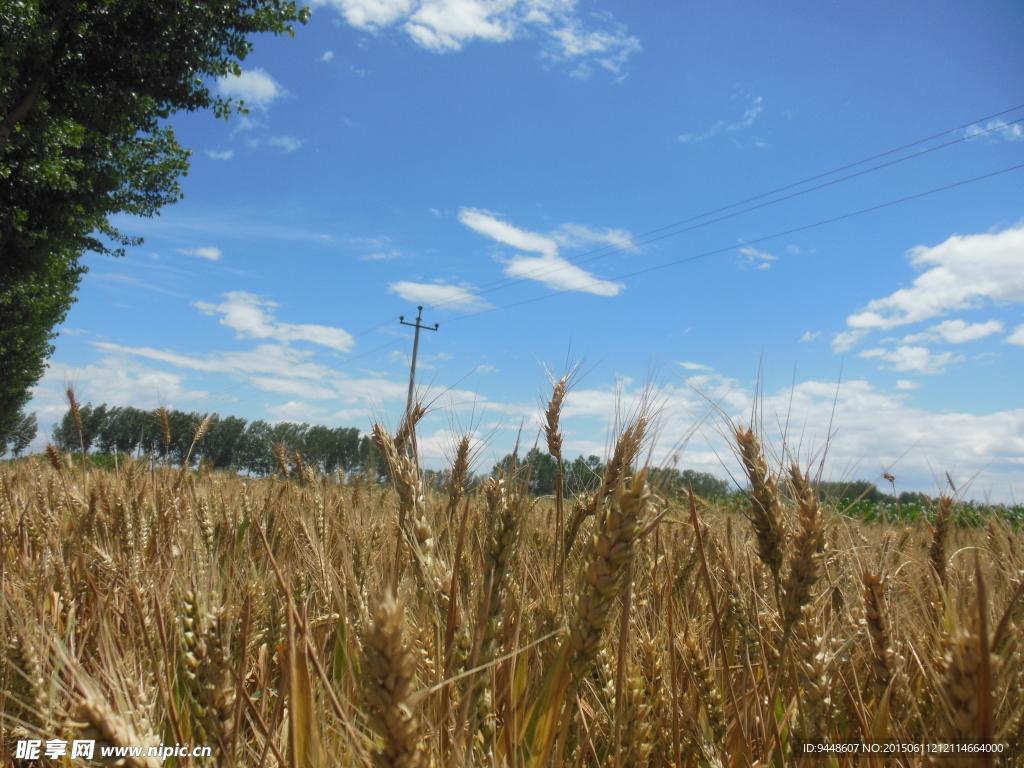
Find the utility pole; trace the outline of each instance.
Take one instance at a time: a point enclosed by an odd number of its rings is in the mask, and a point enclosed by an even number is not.
[[[439,327],[438,322],[432,327],[421,325],[421,318],[423,306],[418,306],[418,313],[415,323],[409,323],[404,320],[404,316],[400,316],[400,323],[415,328],[414,344],[411,362],[411,367],[406,414],[406,419],[409,419],[412,411],[414,391],[415,375],[418,351],[418,347],[421,329],[437,331]]]

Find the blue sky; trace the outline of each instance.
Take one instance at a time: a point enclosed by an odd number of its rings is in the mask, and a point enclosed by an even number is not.
[[[548,369],[561,374],[567,359],[585,359],[583,376],[565,407],[568,454],[604,452],[617,412],[630,410],[646,386],[661,409],[653,460],[725,474],[735,466],[722,437],[725,417],[747,423],[759,380],[762,427],[801,460],[818,454],[833,428],[825,475],[836,480],[896,474],[899,488],[933,491],[946,470],[974,496],[1001,501],[1024,497],[1024,168],[1024,143],[1024,52],[1024,8],[1018,3],[624,3],[596,0],[334,0],[315,4],[312,20],[292,38],[260,38],[240,78],[215,83],[215,90],[244,99],[252,112],[225,122],[206,114],[181,114],[172,121],[181,143],[195,151],[183,201],[153,219],[121,219],[119,227],[146,240],[122,259],[87,256],[89,270],[33,402],[45,428],[61,416],[61,386],[73,380],[85,400],[369,428],[374,417],[395,425],[404,405],[411,337],[396,319],[425,303],[424,320],[441,326],[421,342],[420,386],[438,405],[421,427],[425,461],[442,467],[453,430],[474,430],[482,469],[511,447],[521,423],[531,444]],[[693,218],[941,133],[927,142],[710,217]],[[982,176],[987,178],[818,226],[810,225]],[[888,167],[839,180],[895,159]]]

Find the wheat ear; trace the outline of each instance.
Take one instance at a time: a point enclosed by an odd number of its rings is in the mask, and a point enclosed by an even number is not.
[[[929,556],[931,564],[943,587],[948,586],[947,565],[947,556],[946,552],[952,512],[952,499],[944,495],[940,497],[935,517],[935,523],[931,526],[932,538],[929,550]]]
[[[617,495],[617,508],[606,509],[600,520],[599,532],[595,535],[585,571],[585,581],[582,593],[577,600],[575,614],[570,625],[569,643],[572,654],[570,666],[574,680],[578,682],[586,673],[590,663],[602,646],[604,631],[611,619],[611,609],[622,588],[623,579],[633,556],[633,547],[641,531],[642,521],[651,493],[645,468],[633,476],[629,488],[622,486]]]
[[[85,451],[83,422],[80,405],[76,397],[73,385],[68,385],[66,389],[66,394],[72,419],[78,433],[80,450],[84,459]]]
[[[784,558],[784,548],[786,532],[783,509],[779,492],[777,479],[771,475],[759,441],[753,430],[740,427],[735,432],[742,462],[750,483],[750,519],[757,541],[757,555],[771,571],[778,591],[780,572]]]
[[[824,530],[819,512],[817,494],[797,465],[793,463],[790,473],[791,486],[797,505],[800,526],[794,538],[789,564],[789,571],[782,585],[783,592],[782,601],[784,627],[790,627],[802,616],[804,608],[810,600],[812,590],[820,576],[821,560],[825,543]]]
[[[421,740],[419,722],[410,698],[414,687],[415,658],[404,641],[404,609],[389,592],[377,603],[373,624],[364,640],[364,663],[363,667],[364,695],[368,709],[368,719],[371,727],[384,741],[383,747],[375,749],[371,755],[376,768],[425,768],[428,761]]]
[[[463,435],[460,439],[456,451],[456,455],[451,468],[447,488],[449,498],[447,510],[447,519],[451,521],[464,493],[469,471],[471,442],[469,435]]]
[[[572,521],[565,533],[564,554],[568,556],[579,530],[586,518],[595,514],[600,510],[606,499],[612,495],[628,468],[634,463],[642,445],[648,420],[642,415],[625,428],[617,441],[613,454],[606,467],[602,482],[598,489],[586,504],[581,504],[577,507]]]
[[[130,723],[114,711],[106,700],[89,691],[80,701],[73,712],[72,717],[83,738],[96,740],[96,754],[104,747],[127,747],[152,745],[153,740],[149,738],[141,738]],[[161,762],[159,758],[127,755],[123,759],[123,765],[133,768],[160,768]]]

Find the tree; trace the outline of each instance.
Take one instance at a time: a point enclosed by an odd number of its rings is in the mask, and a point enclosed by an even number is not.
[[[81,434],[73,419],[72,413],[70,409],[66,412],[61,421],[53,426],[52,435],[52,440],[60,449],[68,451],[78,451],[84,449],[87,453],[105,429],[108,416],[106,404],[101,404],[98,408],[94,408],[90,403],[79,407],[79,416],[81,420]]]
[[[65,317],[84,269],[78,260],[87,251],[118,255],[141,240],[123,235],[110,224],[110,216],[123,213],[150,217],[182,197],[178,179],[187,172],[189,152],[178,144],[171,128],[162,122],[178,111],[211,108],[219,118],[245,106],[213,95],[207,86],[214,78],[241,74],[240,63],[253,48],[248,36],[262,32],[293,34],[292,22],[306,23],[311,12],[288,0],[20,0],[0,3],[0,435],[9,432],[53,349],[54,329]]]
[[[663,493],[670,496],[686,496],[691,487],[695,495],[705,498],[719,498],[731,495],[731,487],[728,482],[710,473],[689,469],[681,471],[675,468],[654,468],[650,474],[650,482]]]
[[[591,455],[586,458],[579,454],[572,462],[565,465],[564,473],[565,477],[564,486],[566,494],[571,497],[583,496],[596,490],[602,482],[605,466],[604,462],[598,455]]]
[[[513,464],[512,454],[505,455],[492,469],[492,475],[496,475],[501,471],[521,476],[528,473],[527,488],[532,495],[552,495],[556,489],[557,461],[549,454],[533,447]],[[581,455],[571,462],[566,462],[563,468],[565,494],[570,497],[584,495],[596,489],[600,484],[604,470],[604,462],[597,456],[592,455],[586,459]]]
[[[234,454],[236,466],[252,474],[261,475],[270,474],[273,470],[274,462],[271,452],[269,435],[270,425],[264,420],[255,420],[248,424],[245,431],[240,436]]]
[[[318,424],[309,428],[304,436],[302,453],[304,458],[312,463],[318,464],[322,472],[330,474],[338,470],[347,471],[357,465],[358,461],[359,433],[357,428],[340,427],[332,429]]]
[[[818,484],[819,499],[838,501],[843,500],[850,501],[860,499],[875,503],[892,501],[892,497],[880,491],[874,483],[864,480],[845,482],[823,481]]]
[[[0,433],[0,456],[10,450],[14,457],[19,457],[35,438],[38,430],[37,418],[34,413],[27,414],[21,412],[9,433],[4,434]]]
[[[99,451],[103,453],[119,452],[129,454],[140,448],[145,453],[161,454],[163,442],[158,420],[153,412],[141,410],[130,406],[122,407],[114,407],[108,409],[106,419],[95,443]]]
[[[200,458],[210,463],[215,469],[223,469],[235,466],[235,455],[246,427],[246,420],[238,417],[230,416],[222,418],[214,414],[214,418],[207,433],[196,447]]]

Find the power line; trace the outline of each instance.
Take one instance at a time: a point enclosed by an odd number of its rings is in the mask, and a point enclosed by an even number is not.
[[[650,231],[641,235],[580,254],[568,259],[564,265],[540,268],[486,284],[479,290],[475,291],[473,295],[482,295],[530,280],[536,280],[544,276],[630,250],[634,248],[698,229],[819,190],[908,160],[922,157],[931,152],[951,146],[1004,127],[1024,122],[1023,117],[1012,121],[900,158],[796,192],[678,230],[654,237],[647,236],[744,204],[739,203],[728,206]],[[756,200],[831,174],[827,173],[779,189],[774,192],[765,193],[749,200]],[[434,304],[435,308],[458,302],[454,300]],[[615,250],[602,253],[607,247]],[[845,167],[847,168],[861,164],[865,161]]]
[[[732,251],[738,248],[767,241],[854,217],[946,191],[1024,168],[1024,163],[1003,169],[893,200],[873,206],[747,241],[742,244],[728,246],[618,275],[609,279],[624,279],[677,266],[712,256]],[[576,292],[577,288],[548,293],[528,299],[454,318],[450,322],[457,322],[477,317],[481,315],[508,309]],[[331,366],[327,366],[324,371],[336,369],[340,365],[353,361],[395,344],[398,340],[396,339]],[[246,398],[240,398],[237,402],[262,394],[258,392]],[[603,282],[596,279],[591,285]]]
[[[882,209],[993,177],[1016,170],[1024,169],[1024,163],[993,172],[915,194],[845,214],[758,238],[737,244],[618,275],[608,279],[613,280],[624,279],[664,269],[735,250],[739,248],[771,240]],[[570,293],[577,292],[581,288],[574,288],[549,293],[503,306],[490,308],[455,318],[448,322],[454,322]],[[606,281],[595,280],[591,285],[596,285]]]
[[[990,127],[914,154],[900,158],[797,192],[679,230],[654,237],[650,236],[783,192],[925,143],[949,134],[1024,108],[1024,103],[898,147],[777,188],[773,190],[660,227],[650,230],[635,237],[575,255],[566,265],[531,272],[486,283],[474,295],[484,294],[574,266],[623,252],[639,245],[646,245],[781,202],[945,148],[1005,127],[1022,122],[1022,118]],[[748,245],[800,231],[976,181],[1020,167],[1019,166],[951,185],[789,231],[750,241],[743,245]],[[732,250],[740,246],[732,246],[685,259],[613,277],[608,280],[621,279]],[[574,292],[579,289],[567,289],[526,300],[469,314],[453,319],[459,320],[552,297]],[[328,350],[318,350],[262,376],[274,376],[316,358]],[[240,374],[248,379],[212,395],[207,400],[215,400],[251,384],[257,377]],[[397,339],[325,368],[331,370],[397,343]],[[350,336],[354,341],[393,322],[399,316],[392,316],[383,321]],[[451,300],[433,304],[435,309],[458,302]],[[591,285],[599,284],[605,280],[595,280]],[[649,238],[638,243],[639,238]]]
[[[1024,163],[1003,169],[893,200],[873,206],[757,238],[738,245],[732,245],[614,276],[612,280],[624,279],[677,266],[734,250],[738,248],[764,242],[822,226],[946,191],[1024,168]],[[528,299],[454,318],[447,322],[456,322],[576,292],[578,288],[551,292]],[[333,370],[342,365],[394,345],[398,338],[331,366],[327,366],[324,371]],[[240,398],[237,402],[255,397],[261,393],[257,392],[245,398]],[[589,285],[594,285],[604,281],[596,280]]]

